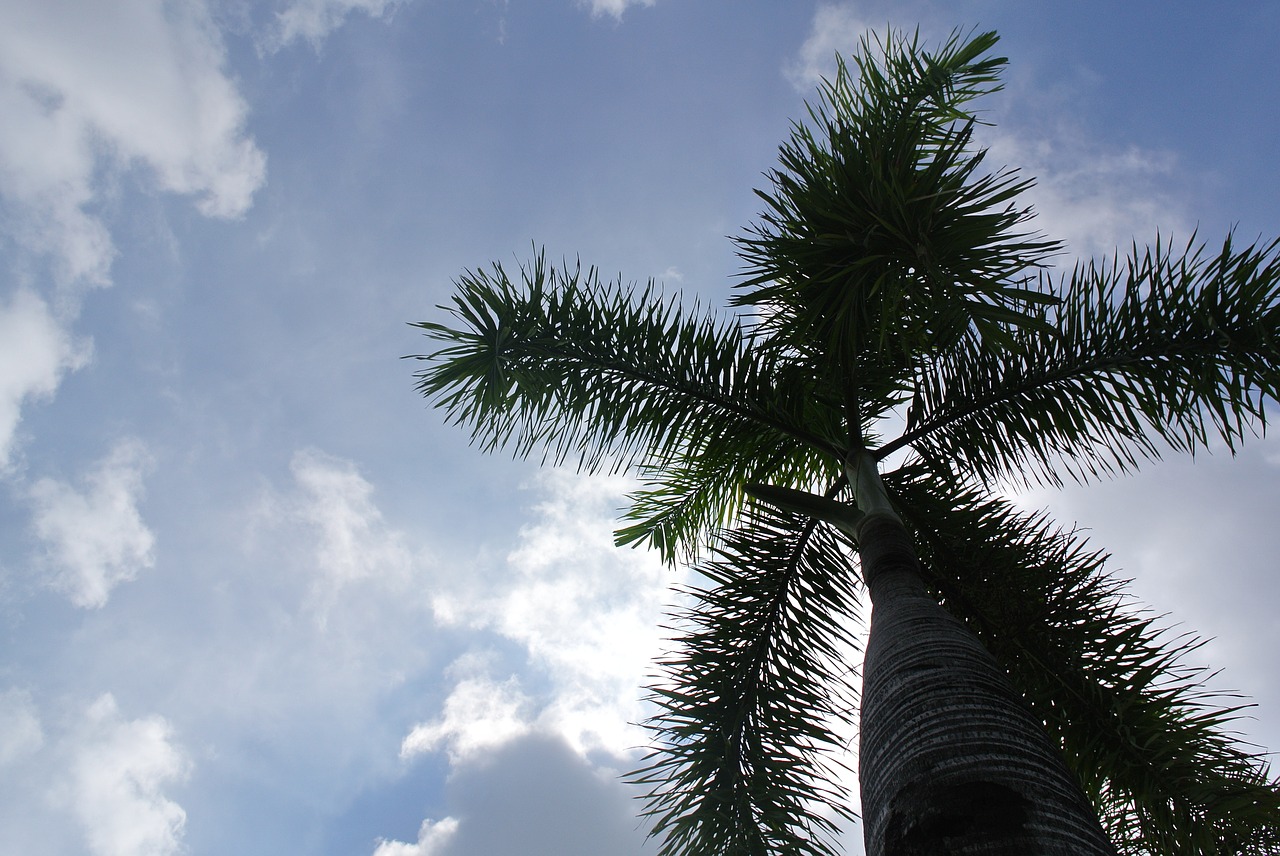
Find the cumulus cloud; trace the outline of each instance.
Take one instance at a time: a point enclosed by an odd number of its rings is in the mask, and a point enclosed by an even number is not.
[[[82,367],[89,361],[90,349],[86,342],[77,342],[51,313],[47,304],[35,294],[24,290],[17,293],[7,300],[0,300],[0,471],[5,470],[9,463],[16,429],[20,421],[22,406],[29,401],[52,396],[65,373]]]
[[[194,197],[200,211],[210,217],[237,217],[246,211],[265,176],[265,158],[245,133],[246,105],[224,70],[225,52],[219,34],[202,2],[155,2],[143,0],[98,3],[69,0],[19,0],[6,4],[4,26],[0,28],[0,110],[7,119],[0,127],[0,199],[4,200],[3,226],[25,248],[51,258],[62,282],[106,283],[114,251],[107,230],[94,212],[103,174],[139,167],[161,190]]]
[[[530,731],[529,714],[532,700],[521,691],[518,679],[514,676],[500,682],[493,680],[487,673],[487,665],[484,658],[469,654],[455,662],[447,672],[456,684],[445,702],[442,715],[435,720],[415,726],[402,743],[400,753],[403,759],[445,748],[452,763],[457,764],[503,745]]]
[[[67,737],[66,746],[70,760],[65,782],[53,792],[55,800],[71,810],[79,822],[90,852],[96,856],[167,856],[181,852],[186,813],[183,808],[165,795],[165,787],[185,780],[191,766],[183,750],[174,741],[172,730],[166,720],[158,716],[130,720],[123,717],[113,696],[105,693],[90,705],[74,732]]]
[[[304,39],[317,48],[331,32],[341,26],[348,16],[357,11],[374,18],[381,18],[405,0],[292,0],[277,15],[277,30],[273,47],[282,47],[298,39]]]
[[[641,717],[640,689],[664,633],[658,627],[675,575],[652,552],[614,546],[612,536],[618,504],[629,483],[621,478],[586,478],[563,471],[544,472],[538,485],[545,498],[536,506],[537,521],[521,530],[519,546],[509,554],[503,574],[485,581],[482,588],[459,588],[437,591],[433,603],[438,621],[492,632],[521,645],[552,686],[539,703],[538,726],[558,734],[581,751],[599,747],[621,752],[637,744],[639,736],[629,724]]]
[[[172,856],[182,852],[186,812],[165,791],[186,779],[191,765],[166,719],[156,715],[130,719],[122,714],[112,694],[102,694],[87,704],[79,702],[70,710],[43,717],[29,691],[14,686],[0,693],[0,853],[86,854],[90,856]]]
[[[447,817],[439,821],[424,820],[420,828],[417,843],[409,843],[390,840],[380,841],[372,856],[443,856],[446,847],[456,834],[459,826],[457,819]]]
[[[66,593],[75,605],[86,608],[103,607],[115,586],[134,579],[140,570],[154,565],[154,535],[144,523],[137,507],[143,492],[143,479],[153,463],[151,457],[139,440],[122,441],[84,477],[82,489],[48,478],[39,480],[29,490],[34,509],[34,532],[45,543],[52,586]]]

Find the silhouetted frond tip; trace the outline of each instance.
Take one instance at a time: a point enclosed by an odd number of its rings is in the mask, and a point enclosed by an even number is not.
[[[715,556],[698,567],[708,585],[691,592],[696,602],[676,615],[677,649],[659,661],[661,670],[650,697],[660,711],[648,722],[659,745],[631,780],[648,788],[648,810],[665,856],[738,853],[828,856],[839,852],[832,837],[839,821],[850,817],[840,761],[856,697],[852,681],[856,648],[853,632],[859,580],[854,570],[852,545],[834,529],[761,506],[750,507],[742,526],[726,534]]]

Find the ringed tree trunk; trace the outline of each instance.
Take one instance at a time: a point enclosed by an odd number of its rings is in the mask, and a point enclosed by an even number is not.
[[[846,474],[854,488],[855,506],[794,489],[755,484],[745,486],[751,496],[792,512],[817,518],[846,531],[858,543],[863,577],[873,603],[864,660],[858,767],[866,856],[1116,856],[1117,850],[1105,833],[1095,811],[1060,752],[1014,690],[1003,670],[980,642],[926,591],[912,539],[888,499],[874,457],[864,450],[846,463]]]
[[[900,519],[891,511],[870,455],[858,464],[859,506],[868,511],[857,527],[862,571],[873,604],[865,657],[861,709],[859,772],[866,853],[871,856],[1114,856],[1116,850],[1105,834],[1094,810],[1056,748],[1022,702],[993,658],[973,635],[939,605],[925,589],[914,547]]]

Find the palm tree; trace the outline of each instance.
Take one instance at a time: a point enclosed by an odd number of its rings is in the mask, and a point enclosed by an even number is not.
[[[848,726],[859,727],[858,778],[868,854],[1280,853],[1280,794],[1262,757],[1235,743],[1225,729],[1239,710],[1203,690],[1204,673],[1183,663],[1196,640],[1167,635],[1155,618],[1132,605],[1099,551],[1043,515],[1021,512],[997,491],[1011,481],[1052,484],[1129,471],[1166,451],[1191,452],[1221,440],[1230,448],[1265,427],[1265,403],[1280,396],[1280,244],[1168,242],[1056,273],[1047,264],[1061,245],[1027,229],[1031,211],[1016,200],[1033,183],[1010,169],[987,170],[970,101],[1000,88],[995,33],[952,37],[935,51],[901,35],[865,41],[850,70],[844,63],[782,147],[760,217],[736,243],[747,268],[730,317],[679,306],[656,289],[603,281],[595,269],[551,264],[539,253],[513,277],[499,264],[462,275],[446,323],[418,324],[438,345],[417,385],[487,452],[502,447],[590,470],[627,469],[639,477],[618,543],[652,545],[668,562],[693,561],[706,581],[675,619],[682,634],[653,684],[655,749],[633,778],[647,788],[647,809],[665,854],[834,854],[840,824],[852,814],[843,785]],[[853,659],[862,589],[873,603],[859,696]]]

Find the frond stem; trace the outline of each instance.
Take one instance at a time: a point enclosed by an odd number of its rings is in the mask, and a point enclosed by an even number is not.
[[[930,419],[870,452],[878,460],[883,460],[893,453],[909,446],[918,440],[942,428],[963,420],[992,406],[1012,401],[1025,394],[1068,381],[1101,374],[1113,374],[1126,366],[1183,353],[1186,349],[1153,350],[1137,356],[1116,354],[1102,355],[1098,359],[1084,363],[1066,365],[1057,370],[1036,376],[1027,381],[974,400],[936,418]]]
[[[720,395],[709,392],[706,388],[688,384],[675,383],[669,378],[646,372],[632,366],[610,362],[579,350],[526,344],[523,349],[531,356],[537,357],[568,358],[607,375],[611,375],[680,393],[718,408],[730,415],[759,424],[839,458],[843,456],[843,450],[818,435],[746,407]]]

